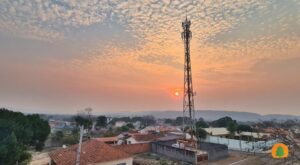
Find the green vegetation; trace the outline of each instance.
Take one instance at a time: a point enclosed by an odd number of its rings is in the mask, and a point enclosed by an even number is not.
[[[96,126],[101,127],[106,127],[107,125],[107,117],[105,116],[99,116],[98,115],[97,120]]]
[[[238,125],[237,130],[239,132],[252,132],[253,131],[251,127],[251,126],[243,124],[239,124],[241,125]]]
[[[205,139],[207,135],[207,132],[203,129],[199,127],[196,127],[197,131],[196,130],[197,136],[199,139]]]
[[[208,128],[209,126],[202,118],[200,121],[199,119],[196,123],[196,127],[199,128]]]
[[[115,122],[119,121],[123,121],[127,123],[133,123],[139,121],[141,123],[141,127],[146,127],[152,125],[154,125],[156,121],[154,117],[152,116],[144,116],[142,117],[131,117],[133,118],[127,117],[117,117],[112,119],[109,123],[110,124],[115,124]]]
[[[173,120],[171,119],[165,119],[164,122],[166,124],[173,124]]]
[[[89,119],[85,117],[78,115],[74,117],[74,121],[75,121],[77,126],[83,125],[85,129],[91,129],[92,127],[92,121]]]
[[[126,126],[123,126],[119,128],[118,127],[119,132],[128,132],[129,131],[129,127],[125,125]]]
[[[134,125],[132,123],[129,123],[125,125],[130,129],[134,129]]]
[[[238,127],[236,123],[232,121],[228,123],[227,128],[228,131],[231,137],[234,137],[236,130],[237,132],[237,127]]]
[[[15,165],[18,161],[18,164],[27,164],[31,157],[31,155],[25,151],[30,146],[34,146],[37,151],[43,150],[45,140],[46,140],[50,132],[50,127],[48,124],[48,122],[40,118],[39,115],[27,115],[27,116],[20,112],[15,112],[2,108],[0,110],[0,164],[11,165]]]
[[[177,117],[174,122],[174,125],[178,125],[176,126],[181,125],[183,124],[183,119],[184,121],[184,122],[189,123],[190,122],[190,118],[186,117]]]
[[[210,123],[211,126],[214,127],[226,127],[230,124],[229,123],[233,122],[233,123],[237,124],[236,120],[234,120],[230,117],[226,116],[227,117],[223,117]]]

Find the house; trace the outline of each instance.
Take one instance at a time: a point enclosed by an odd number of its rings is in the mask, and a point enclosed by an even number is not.
[[[118,142],[119,138],[116,136],[112,137],[106,137],[96,138],[92,138],[94,139],[101,142],[112,145],[116,145]]]
[[[115,123],[115,127],[121,127],[127,124],[125,123],[127,122],[121,121],[116,121]]]
[[[80,165],[131,165],[133,164],[133,160],[132,156],[125,152],[121,150],[114,148],[103,142],[93,139],[92,139],[82,143],[81,150],[80,161]],[[51,159],[51,165],[71,165],[76,164],[76,154],[78,146],[78,144],[70,147],[66,149],[59,149],[52,152],[49,155]]]
[[[49,123],[48,121],[51,131],[51,133],[54,133],[58,131],[61,131],[66,128],[66,123],[64,121],[60,121],[52,120],[53,119],[49,120]]]
[[[254,132],[241,132],[235,136],[243,137],[245,138],[241,138],[246,140],[248,139],[249,141],[249,138],[253,138],[257,140],[264,140],[268,139],[271,135],[270,133]]]
[[[163,132],[168,132],[177,131],[181,131],[179,130],[178,129],[178,128],[170,126],[149,126],[139,131],[140,133],[144,134],[152,132],[158,132],[156,133]]]
[[[133,134],[129,137],[126,140],[126,144],[133,144],[142,143],[146,143],[150,142],[155,141],[164,136],[165,135],[159,134],[143,134],[137,133],[139,134]]]
[[[141,125],[141,122],[139,121],[137,121],[133,123],[134,128],[136,129],[140,129]]]
[[[208,128],[204,128],[204,129],[209,135],[222,137],[227,138],[229,135],[229,133],[227,129],[222,127],[219,127],[215,128],[212,127]]]

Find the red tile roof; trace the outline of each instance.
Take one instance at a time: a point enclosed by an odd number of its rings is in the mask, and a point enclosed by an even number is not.
[[[120,159],[129,158],[130,156],[129,154],[124,152],[124,151],[116,149],[102,142],[95,140],[90,140],[82,143],[82,147],[80,159],[80,165],[85,165],[93,163],[97,163],[111,161]],[[76,154],[78,145],[74,145],[66,149],[61,149],[54,151],[49,154],[52,161],[53,161],[58,165],[74,165],[76,162]]]
[[[96,140],[102,142],[114,142],[118,141],[118,137],[102,137],[100,138],[93,138]]]
[[[139,143],[137,144],[130,144],[122,145],[118,145],[112,146],[115,148],[123,151],[127,153],[132,155],[137,154],[148,152],[152,151],[151,150],[151,148],[150,143]]]

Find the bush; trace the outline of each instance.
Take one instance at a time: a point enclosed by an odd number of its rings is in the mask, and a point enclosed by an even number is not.
[[[77,144],[79,141],[79,137],[75,136],[67,136],[62,139],[63,144],[70,145]]]
[[[38,142],[37,144],[36,142],[35,149],[38,151],[42,151],[44,146],[44,143],[42,142]]]

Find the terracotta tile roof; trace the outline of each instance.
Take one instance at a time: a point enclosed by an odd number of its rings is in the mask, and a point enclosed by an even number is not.
[[[137,154],[148,152],[152,151],[151,150],[151,148],[150,143],[139,143],[137,144],[130,144],[122,145],[118,145],[112,146],[115,148],[123,151],[127,153],[132,155]]]
[[[101,142],[111,142],[118,141],[118,137],[114,136],[116,137],[108,137],[94,138],[94,139]]]
[[[90,140],[82,143],[82,147],[80,159],[80,165],[85,165],[93,163],[97,163],[111,161],[121,159],[128,158],[131,156],[123,151],[114,148],[102,142],[95,140]],[[79,145],[74,145],[66,149],[61,149],[51,152],[49,155],[52,161],[53,161],[58,165],[74,165],[76,162],[76,156],[77,146]]]

